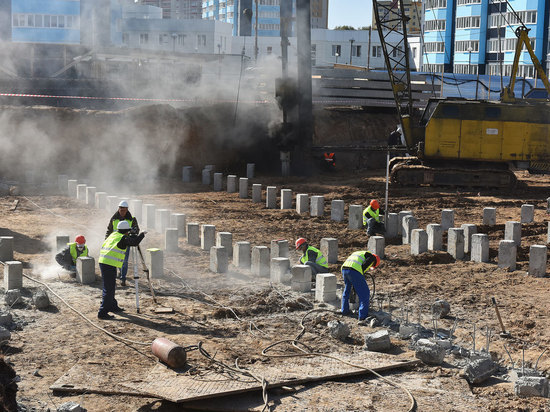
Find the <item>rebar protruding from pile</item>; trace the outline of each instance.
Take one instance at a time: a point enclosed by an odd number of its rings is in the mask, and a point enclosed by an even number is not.
[[[492,330],[488,327],[490,326],[486,325],[486,353],[489,353],[490,341],[492,334]]]
[[[548,349],[544,349],[544,350],[539,356],[537,359],[536,363],[534,368],[535,370],[536,371],[538,367],[538,363],[541,358],[543,355],[547,350]]]
[[[476,325],[474,322],[473,329],[472,339],[473,341],[473,352],[475,355],[476,351]]]

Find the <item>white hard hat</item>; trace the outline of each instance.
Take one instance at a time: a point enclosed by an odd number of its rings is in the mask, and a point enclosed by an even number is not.
[[[125,220],[121,221],[120,221],[117,226],[117,230],[129,230],[130,228],[130,227],[129,223]]]
[[[119,204],[118,207],[123,207],[128,208],[128,202],[126,200],[122,200]]]

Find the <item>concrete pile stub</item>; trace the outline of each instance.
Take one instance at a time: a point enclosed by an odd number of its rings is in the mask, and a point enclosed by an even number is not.
[[[211,170],[207,169],[203,169],[202,172],[202,185],[210,185],[211,183]]]
[[[186,235],[186,214],[180,213],[173,213],[175,214],[171,214],[170,222],[170,226],[178,229],[178,237],[185,237]]]
[[[532,223],[534,220],[534,205],[529,204],[525,204],[521,206],[521,215],[520,222],[523,223]]]
[[[505,233],[504,240],[513,240],[518,248],[521,244],[521,223],[519,222],[513,221],[509,221],[505,223]]]
[[[428,251],[428,235],[426,231],[422,229],[413,229],[411,236],[411,255],[419,255]]]
[[[154,204],[144,204],[143,207],[144,222],[144,226],[149,230],[155,230],[155,224],[156,208]]]
[[[61,236],[56,236],[56,252],[58,252],[65,248],[70,241],[70,237],[66,235],[59,235]],[[3,255],[2,250],[2,239],[0,236],[0,256]],[[8,259],[2,259],[0,258],[1,261],[9,260],[13,260],[13,251],[12,254],[10,258]]]
[[[81,201],[86,202],[86,191],[87,185],[85,184],[78,184],[77,187],[77,199]]]
[[[270,252],[268,246],[254,246],[252,249],[252,255],[251,270],[252,274],[261,277],[270,277]]]
[[[269,209],[276,209],[277,197],[276,192],[277,188],[274,186],[267,186],[266,191],[266,208]]]
[[[391,349],[391,343],[389,333],[387,329],[383,329],[372,333],[365,335],[365,348],[367,351],[380,352],[385,352]]]
[[[233,265],[238,268],[245,269],[249,269],[251,266],[251,247],[250,242],[242,241],[234,243],[233,252]]]
[[[314,217],[319,216],[323,216],[324,214],[324,196],[311,196],[310,212],[310,216]]]
[[[157,209],[155,215],[156,229],[158,233],[163,234],[168,227],[170,223],[170,217],[171,213],[170,210],[166,209]]]
[[[281,189],[281,206],[280,204],[281,209],[291,209],[292,207],[292,190],[290,189]]]
[[[517,248],[516,243],[512,240],[502,240],[499,242],[498,263],[498,267],[507,269],[510,271],[514,271],[516,268],[516,264]]]
[[[464,233],[464,252],[465,254],[470,253],[471,249],[472,236],[477,233],[477,226],[473,224],[462,224],[461,227],[463,229]]]
[[[349,209],[348,228],[351,229],[362,229],[363,227],[363,207],[360,205],[350,205]]]
[[[342,200],[332,200],[331,205],[331,220],[339,222],[343,221],[344,219],[345,202]]]
[[[62,175],[58,175],[58,189],[63,193],[67,193],[68,187],[68,175],[66,175],[60,174]]]
[[[76,198],[77,194],[77,188],[78,180],[70,179],[67,182],[68,192],[68,196],[72,198]]]
[[[228,258],[227,249],[223,246],[212,246],[210,249],[210,270],[215,273],[226,273],[228,270]]]
[[[289,283],[291,279],[290,270],[290,259],[283,257],[271,258],[270,271],[270,279],[272,283]]]
[[[11,236],[0,236],[0,261],[4,262],[13,260],[13,248],[14,238]],[[59,239],[57,244],[58,248],[57,251],[58,251],[65,247],[69,241],[69,237],[67,236],[60,240],[67,240],[60,249],[59,246]],[[57,238],[61,238],[59,235]]]
[[[228,175],[227,178],[227,192],[230,193],[236,193],[237,189],[237,176],[235,175]]]
[[[332,321],[328,322],[327,326],[332,337],[339,340],[344,341],[350,334],[351,330],[347,324],[337,320]]]
[[[382,236],[370,236],[368,242],[367,247],[368,251],[369,251],[377,255],[382,259],[384,259],[385,255],[385,238]]]
[[[45,289],[40,289],[36,291],[36,292],[33,296],[33,301],[36,308],[40,310],[44,310],[48,308],[50,306],[50,302],[49,297]],[[1,336],[0,340],[2,340]]]
[[[498,369],[498,364],[494,362],[489,358],[482,358],[473,360],[466,365],[463,370],[463,374],[470,384],[477,384],[481,383],[491,377]]]
[[[252,199],[253,203],[261,203],[262,201],[262,185],[260,184],[253,184],[252,187]]]
[[[428,242],[427,246],[428,250],[433,251],[438,251],[443,250],[443,227],[439,224],[428,224],[427,227]]]
[[[400,211],[398,214],[398,236],[403,236],[403,232],[404,218],[407,216],[413,216],[413,215],[412,211]]]
[[[307,213],[309,210],[309,195],[307,194],[297,194],[296,201],[296,210],[298,214]]]
[[[398,214],[396,213],[388,213],[386,219],[386,223],[385,230],[386,228],[385,237],[390,238],[392,239],[397,237],[398,235]]]
[[[248,178],[246,178],[242,177],[244,178],[239,178],[239,198],[244,199],[248,198]]]
[[[320,302],[334,302],[337,298],[336,294],[337,280],[336,276],[334,274],[326,273],[319,273],[316,277],[315,301]]]
[[[288,240],[272,240],[271,243],[271,258],[280,258],[278,257],[288,258],[289,256],[289,244]]]
[[[137,220],[138,224],[142,224],[143,201],[139,199],[131,199],[129,202],[129,211],[132,215]]]
[[[201,244],[200,228],[198,223],[187,223],[187,241],[189,245],[198,246],[202,245]]]
[[[5,291],[22,288],[22,281],[23,267],[22,262],[16,261],[4,261],[4,287]]]
[[[113,213],[118,210],[118,205],[120,202],[120,200],[118,196],[107,196],[106,209],[108,212]]]
[[[488,207],[487,207],[483,209],[483,224],[492,226],[496,224],[496,208]]]
[[[213,190],[216,191],[222,191],[223,187],[223,173],[214,173],[213,184]]]
[[[232,233],[228,232],[218,232],[216,235],[216,246],[221,247],[225,247],[228,258],[232,258],[233,254],[233,242]]]
[[[87,256],[89,257],[78,257],[76,263],[76,279],[78,283],[85,284],[90,284],[94,282],[96,278],[95,275],[95,258]]]
[[[322,238],[320,242],[320,250],[327,260],[327,263],[332,264],[338,262],[338,240],[334,238]]]
[[[96,192],[95,195],[95,208],[103,210],[107,208],[107,192]]]
[[[164,255],[163,251],[157,248],[151,248],[147,250],[146,258],[151,278],[159,278],[163,277],[164,271]]]
[[[423,362],[429,365],[439,365],[443,362],[446,352],[444,348],[436,343],[431,341],[427,339],[420,339],[416,342],[415,349],[415,357],[419,359]]]
[[[247,167],[246,176],[247,178],[252,179],[255,177],[255,163],[247,163]]]
[[[292,290],[305,293],[311,291],[311,279],[312,275],[311,268],[306,265],[296,265],[291,268],[291,286]]]
[[[454,227],[454,219],[455,211],[452,209],[443,209],[441,215],[441,224],[444,231],[446,231],[449,229]]]
[[[543,245],[530,245],[529,260],[529,269],[528,274],[535,277],[545,277],[546,273],[547,261],[547,247]]]
[[[460,228],[449,228],[448,233],[448,240],[447,251],[454,259],[459,260],[464,259],[464,230]]]
[[[200,228],[201,234],[201,249],[209,251],[212,246],[215,246],[216,240],[216,230],[214,225],[203,224]]]
[[[405,244],[410,244],[412,232],[413,230],[418,228],[418,224],[417,221],[415,217],[411,215],[407,215],[403,217],[402,240],[402,244],[407,245]]]
[[[482,263],[481,262],[489,262],[489,239],[488,235],[484,234],[475,234],[472,236],[471,253],[471,261]]]
[[[179,240],[178,229],[176,228],[166,228],[165,231],[165,236],[164,248],[167,252],[171,252],[174,253],[179,251]]]
[[[547,378],[538,376],[521,376],[514,384],[514,391],[515,395],[522,397],[542,397],[549,398],[549,382]]]
[[[184,166],[182,169],[182,181],[185,183],[190,183],[192,180],[193,167],[191,166]]]
[[[215,165],[205,165],[204,169],[208,170],[213,173],[216,169]]]
[[[96,187],[91,186],[87,186],[86,188],[86,192],[85,201],[87,205],[94,207],[95,205],[95,199]]]

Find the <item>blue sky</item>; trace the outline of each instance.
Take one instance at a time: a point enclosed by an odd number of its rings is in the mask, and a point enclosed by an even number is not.
[[[366,26],[370,26],[372,21],[372,0],[329,0],[328,27],[331,29],[337,26],[348,25],[356,28]]]

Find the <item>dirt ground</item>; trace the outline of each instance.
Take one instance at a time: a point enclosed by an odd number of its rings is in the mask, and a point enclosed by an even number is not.
[[[91,325],[62,302],[59,296],[91,321],[119,337],[147,344],[163,336],[183,346],[201,343],[221,361],[253,370],[255,364],[272,364],[278,360],[261,356],[262,349],[281,339],[293,339],[300,331],[300,320],[314,306],[313,294],[300,294],[283,285],[270,285],[268,279],[253,278],[249,272],[230,266],[228,275],[209,272],[209,253],[180,239],[180,252],[165,254],[165,277],[152,281],[160,304],[176,309],[174,314],[157,314],[145,281],[141,279],[141,313],[136,313],[134,289],[117,285],[116,298],[127,311],[111,321],[99,321],[96,316],[101,297],[101,281],[97,267],[95,284],[82,286],[54,264],[52,251],[56,235],[84,233],[96,259],[111,212],[94,209],[58,193],[55,186],[22,186],[20,195],[0,198],[0,236],[15,236],[14,259],[24,262],[24,273],[46,283],[59,297],[48,291],[53,306],[45,311],[34,310],[30,296],[41,286],[25,277],[23,293],[25,300],[9,309],[16,324],[11,340],[1,351],[19,376],[17,400],[30,411],[54,410],[65,402],[76,401],[89,411],[262,410],[263,404],[260,391],[181,405],[146,397],[117,395],[53,393],[48,387],[77,363],[100,371],[104,389],[111,390],[121,383],[139,381],[158,363],[147,345],[119,342]],[[385,258],[376,273],[376,295],[387,297],[382,307],[399,318],[407,307],[416,323],[419,315],[423,327],[432,328],[430,305],[438,298],[447,300],[451,306],[450,316],[439,321],[440,330],[450,329],[457,319],[454,343],[472,351],[475,324],[477,350],[486,345],[484,327],[491,328],[490,351],[503,367],[512,367],[504,345],[518,368],[524,355],[526,366],[534,366],[542,352],[550,346],[550,308],[548,279],[527,276],[529,245],[546,244],[548,215],[545,207],[550,177],[517,172],[519,185],[512,191],[390,187],[389,211],[413,210],[420,227],[440,222],[442,208],[455,209],[455,226],[471,222],[490,237],[491,263],[483,264],[455,260],[442,251],[411,257],[409,247],[388,239]],[[168,180],[127,190],[145,202],[187,215],[187,221],[215,225],[217,231],[232,232],[234,241],[249,241],[253,245],[270,245],[270,240],[306,237],[313,246],[326,236],[339,239],[339,263],[330,265],[330,271],[338,276],[338,288],[343,286],[339,266],[352,251],[366,249],[367,236],[361,231],[347,229],[347,222],[337,223],[330,220],[330,201],[344,199],[347,209],[351,203],[366,205],[371,198],[384,199],[384,171],[378,170],[349,175],[339,173],[311,178],[256,177],[252,182],[325,197],[326,213],[322,218],[296,214],[295,210],[271,210],[230,193],[206,191],[203,186]],[[550,411],[548,398],[519,398],[513,394],[513,386],[504,371],[478,386],[470,386],[461,376],[460,359],[448,354],[442,367],[422,366],[385,373],[385,377],[407,388],[414,395],[420,411]],[[405,392],[371,376],[365,376],[299,385],[289,390],[268,390],[271,410],[362,411],[408,411],[409,401]],[[375,331],[351,318],[328,312],[312,315],[301,340],[318,352],[363,355],[364,334]],[[535,223],[523,224],[517,271],[508,272],[496,266],[498,243],[504,236],[504,222],[519,219],[521,204],[535,204]],[[344,343],[331,337],[325,325],[335,318],[351,326],[351,336]],[[397,359],[415,359],[408,342],[393,334],[391,355]],[[502,340],[491,297],[496,297],[506,327],[513,338]],[[497,226],[482,226],[482,209],[489,206],[497,208]],[[208,361],[195,351],[189,353],[189,360],[200,373],[209,369]],[[162,236],[152,231],[146,235],[144,248],[163,247]],[[550,358],[545,352],[538,362],[538,369],[548,374]],[[291,249],[291,262],[296,263],[299,256]],[[375,298],[372,305],[378,308],[380,301]],[[12,210],[15,199],[20,203]]]

